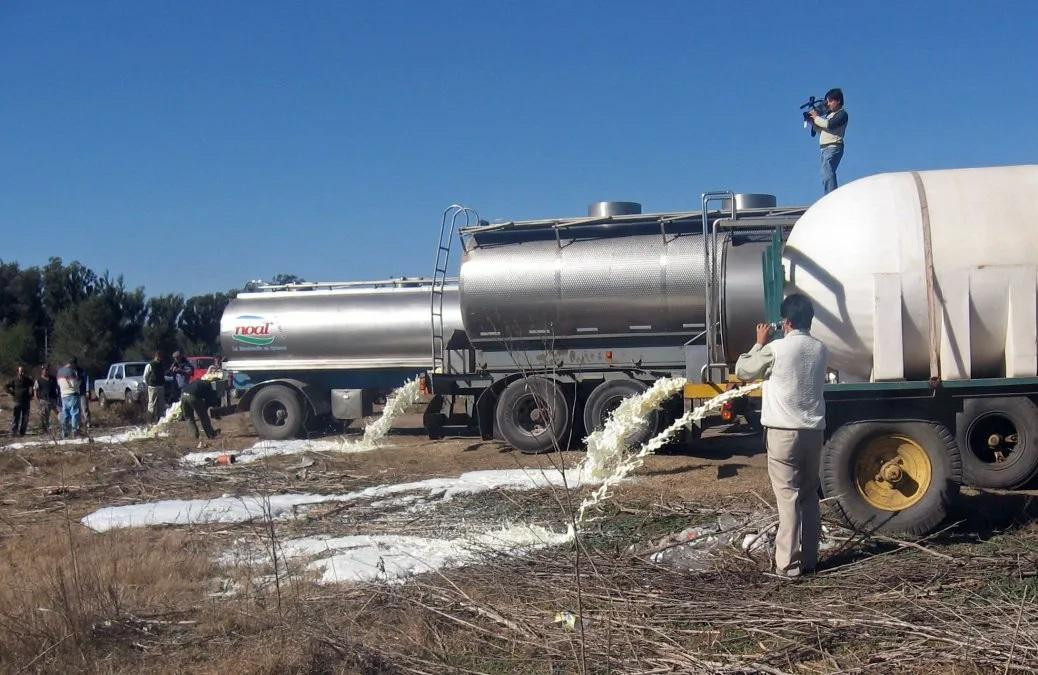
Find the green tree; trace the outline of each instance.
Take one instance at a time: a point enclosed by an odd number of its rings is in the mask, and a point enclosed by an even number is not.
[[[147,310],[143,289],[126,290],[122,277],[113,279],[106,274],[97,279],[95,294],[60,312],[55,319],[54,336],[54,353],[58,360],[63,361],[75,355],[88,373],[96,375],[104,371],[109,363],[122,359],[125,351],[139,339]]]
[[[52,257],[41,271],[42,304],[52,321],[62,312],[98,292],[101,279],[94,272],[77,261],[64,265],[61,258]]]
[[[156,350],[162,353],[167,360],[171,353],[181,347],[181,337],[178,327],[178,320],[184,308],[184,298],[180,295],[168,294],[147,299],[147,317],[140,339],[128,358],[150,359]]]
[[[185,338],[190,342],[192,350],[196,353],[214,355],[219,353],[220,320],[224,309],[230,300],[230,296],[223,293],[212,293],[192,297],[187,300],[180,316],[179,327]]]
[[[28,322],[18,322],[0,329],[0,374],[6,375],[13,374],[18,365],[24,365],[31,369],[37,362],[36,345],[33,328]]]

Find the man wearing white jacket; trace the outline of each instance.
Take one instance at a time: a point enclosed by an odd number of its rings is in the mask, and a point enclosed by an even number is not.
[[[785,298],[781,306],[783,338],[769,343],[772,329],[768,323],[757,325],[757,341],[750,351],[740,356],[736,365],[736,376],[745,381],[764,378],[761,423],[765,428],[769,475],[775,495],[779,514],[779,526],[776,538],[775,564],[777,573],[791,577],[812,572],[816,568],[821,525],[818,495],[819,483],[819,467],[825,424],[825,409],[823,393],[828,355],[826,347],[809,333],[814,314],[813,306],[806,296],[795,294]]]

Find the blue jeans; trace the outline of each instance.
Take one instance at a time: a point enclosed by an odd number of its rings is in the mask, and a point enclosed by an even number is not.
[[[61,400],[62,406],[60,419],[61,435],[63,439],[71,433],[78,433],[80,426],[81,403],[79,395],[63,396]]]
[[[842,142],[821,147],[821,171],[824,195],[830,193],[838,187],[836,172],[838,166],[843,156],[844,148]]]

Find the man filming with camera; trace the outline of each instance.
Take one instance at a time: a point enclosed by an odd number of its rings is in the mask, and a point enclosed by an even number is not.
[[[810,117],[812,126],[818,133],[821,151],[821,167],[824,195],[838,188],[836,171],[844,152],[844,138],[849,116],[844,108],[844,98],[841,88],[832,88],[825,94],[825,109],[822,113],[813,108],[806,114]]]

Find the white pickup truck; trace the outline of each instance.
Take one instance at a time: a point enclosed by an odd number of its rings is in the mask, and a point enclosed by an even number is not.
[[[122,362],[111,365],[106,378],[95,380],[93,384],[93,391],[102,407],[106,406],[109,401],[119,400],[131,403],[135,403],[141,400],[146,388],[143,378],[146,362]]]

